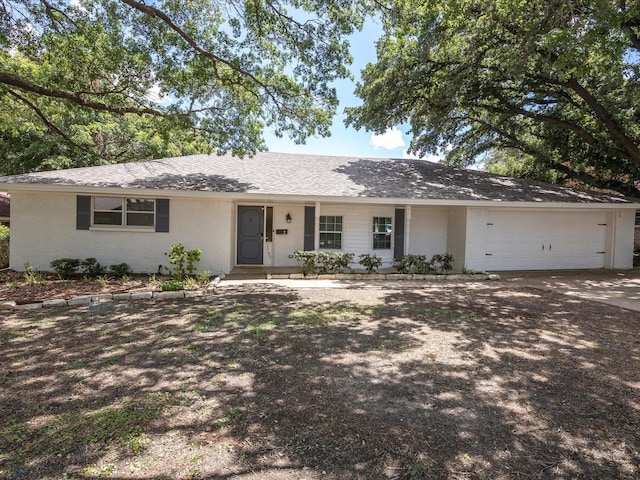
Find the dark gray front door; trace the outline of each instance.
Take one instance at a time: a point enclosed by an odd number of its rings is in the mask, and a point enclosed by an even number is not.
[[[251,206],[238,206],[237,263],[237,264],[256,265],[263,265],[263,246],[264,230],[263,207]]]

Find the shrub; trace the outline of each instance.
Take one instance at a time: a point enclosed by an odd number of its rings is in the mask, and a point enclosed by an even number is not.
[[[10,229],[9,227],[4,225],[0,225],[0,244],[4,244],[2,243],[8,244],[10,240]]]
[[[359,264],[365,267],[367,273],[369,274],[377,272],[377,268],[380,268],[382,264],[382,259],[378,256],[374,254],[361,254],[360,257]]]
[[[9,246],[10,232],[9,227],[0,224],[0,269],[9,265]]]
[[[32,266],[27,263],[25,266],[25,270],[24,275],[25,281],[29,284],[41,284],[45,283],[45,277],[43,273],[37,270]]]
[[[199,285],[199,284],[198,280],[194,277],[188,277],[182,282],[184,286],[184,289],[191,290],[196,289]]]
[[[69,278],[75,274],[78,270],[80,266],[81,262],[79,259],[67,258],[63,258],[55,260],[50,263],[51,266],[61,279]]]
[[[330,271],[337,273],[343,273],[347,271],[351,272],[352,270],[349,266],[353,261],[354,257],[354,253],[331,253],[328,263]]]
[[[411,261],[410,255],[404,255],[403,257],[395,258],[393,262],[393,266],[398,273],[403,274],[409,273],[412,266]]]
[[[312,274],[316,272],[316,258],[317,252],[313,251],[294,251],[294,257],[297,262],[302,264],[302,273],[305,275]]]
[[[187,275],[193,275],[196,269],[194,264],[200,260],[202,251],[200,249],[188,250],[181,244],[174,244],[171,248],[170,252],[164,254],[169,256],[169,263],[175,267],[173,270],[169,270],[172,277],[176,280],[182,281]]]
[[[90,257],[81,262],[80,267],[82,271],[86,276],[91,277],[97,277],[101,275],[105,272],[105,267],[97,262],[96,258]]]
[[[342,273],[345,271],[351,271],[349,265],[353,262],[354,254],[350,253],[317,251],[297,251],[293,253],[297,262],[302,264],[302,273],[306,275],[311,274],[318,273],[322,274],[327,273]]]
[[[449,274],[453,268],[453,255],[449,253],[433,255],[428,262],[425,255],[413,255],[409,254],[399,258],[394,259],[393,265],[398,273],[434,274]]]
[[[431,261],[427,261],[425,255],[411,255],[411,260],[410,262],[412,267],[413,273],[420,274],[430,274],[434,273],[434,269]]]
[[[130,276],[133,273],[130,266],[126,263],[122,263],[118,264],[110,265],[109,269],[112,275],[118,278],[122,278]]]
[[[184,290],[185,287],[183,282],[175,279],[171,279],[173,280],[169,280],[162,282],[161,287],[162,291],[179,291]]]
[[[446,274],[450,273],[453,268],[453,255],[449,253],[444,254],[439,254],[432,256],[432,263],[434,268],[437,272]]]
[[[204,284],[208,283],[212,275],[212,273],[208,271],[202,271],[204,272],[200,272],[197,276],[197,280],[200,284]]]

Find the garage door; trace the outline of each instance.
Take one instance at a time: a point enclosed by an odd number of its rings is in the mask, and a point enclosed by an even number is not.
[[[576,212],[552,212],[546,213],[490,211],[487,218],[486,269],[491,270],[587,269],[594,268],[604,268],[607,231],[606,213]]]

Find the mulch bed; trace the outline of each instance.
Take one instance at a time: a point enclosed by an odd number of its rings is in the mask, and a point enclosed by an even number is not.
[[[640,478],[640,313],[547,292],[505,284],[413,285],[397,288],[291,290],[273,285],[223,286],[215,296],[177,301],[110,302],[86,306],[10,312],[0,318],[0,477],[11,479],[36,478],[239,479],[485,479],[592,478],[625,479]]]
[[[118,293],[150,289],[149,275],[132,275],[124,281],[120,279],[106,276],[99,278],[84,278],[80,276],[64,280],[59,278],[56,274],[48,273],[41,273],[43,282],[27,282],[24,273],[10,270],[0,271],[0,301],[14,301],[18,304],[31,303],[54,299],[67,299],[81,295],[107,293]]]

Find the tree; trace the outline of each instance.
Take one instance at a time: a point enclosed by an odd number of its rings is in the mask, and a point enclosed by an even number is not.
[[[560,182],[570,180],[585,186],[639,195],[635,183],[640,177],[640,3],[623,0],[459,0],[400,0],[384,13],[384,34],[377,44],[378,62],[366,66],[356,92],[364,104],[348,110],[347,122],[357,128],[363,127],[381,133],[391,126],[409,123],[412,136],[410,150],[420,156],[445,150],[447,163],[464,166],[495,152],[518,152],[518,158],[539,171],[551,170],[550,177]]]
[[[207,150],[230,151],[239,155],[265,148],[261,133],[266,126],[301,143],[313,134],[326,135],[338,102],[331,84],[334,79],[350,76],[347,68],[350,58],[346,36],[361,26],[366,8],[356,0],[260,0],[248,2],[237,0],[167,0],[148,2],[129,0],[0,0],[0,154],[11,154],[4,173],[30,169],[120,161]]]

